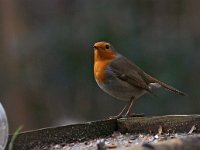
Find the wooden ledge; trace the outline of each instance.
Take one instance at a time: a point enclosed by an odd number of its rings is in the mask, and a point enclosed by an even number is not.
[[[79,124],[69,125],[42,129],[31,131],[20,133],[17,137],[14,143],[14,149],[19,150],[33,149],[38,147],[42,147],[54,144],[60,144],[64,143],[65,144],[75,142],[86,141],[91,139],[100,138],[104,138],[108,136],[111,136],[114,131],[118,131],[122,133],[133,133],[135,134],[140,133],[157,134],[160,128],[162,129],[162,133],[188,133],[192,127],[195,127],[194,130],[195,133],[200,133],[200,115],[170,115],[166,116],[142,117],[124,118],[116,120],[115,119],[111,120],[105,120],[90,122]],[[9,138],[8,143],[10,142],[12,135],[10,135]]]
[[[168,116],[163,116],[147,117],[143,117],[127,118],[119,119],[118,122],[118,130],[122,133],[158,133],[158,130],[161,126],[162,128],[162,132],[167,133],[174,133],[172,132],[179,133],[185,133],[189,132],[192,127],[195,126],[196,129],[195,130],[196,133],[200,133],[200,115],[166,115]]]
[[[112,134],[116,129],[117,131],[117,120],[102,120],[100,121],[87,122],[85,123],[68,125],[64,126],[46,128],[30,131],[20,133],[17,137],[14,143],[14,150],[22,150],[33,149],[36,147],[43,147],[48,145],[55,144],[78,142],[85,141],[90,139],[94,139],[100,137],[105,137]],[[10,135],[9,138],[8,143],[11,141],[12,135]],[[8,148],[8,144],[6,148],[7,150]]]

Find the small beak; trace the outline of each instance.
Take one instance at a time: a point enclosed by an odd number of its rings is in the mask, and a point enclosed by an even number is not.
[[[94,47],[93,45],[94,49],[98,49],[98,47],[94,45]]]

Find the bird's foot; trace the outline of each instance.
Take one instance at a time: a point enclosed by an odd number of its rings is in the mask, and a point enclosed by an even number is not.
[[[118,115],[114,116],[110,116],[109,119],[117,119],[122,118],[122,115]]]
[[[129,113],[131,114],[126,114],[125,117],[144,117],[144,113],[137,114],[135,113]]]
[[[122,118],[135,117],[144,117],[144,113],[136,114],[137,113],[132,113],[130,114],[122,115],[110,116],[109,119],[118,119]]]

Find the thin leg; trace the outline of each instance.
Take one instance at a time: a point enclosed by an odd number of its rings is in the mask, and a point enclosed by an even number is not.
[[[129,116],[131,111],[131,109],[136,100],[135,97],[131,97],[130,102],[128,106],[128,109],[125,115],[125,116]]]
[[[109,119],[118,119],[122,117],[122,115],[126,109],[130,104],[126,104],[124,108],[122,110],[118,115],[109,117]]]

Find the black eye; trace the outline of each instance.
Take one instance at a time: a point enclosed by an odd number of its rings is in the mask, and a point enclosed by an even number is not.
[[[109,45],[105,45],[105,48],[108,49],[109,49]]]

